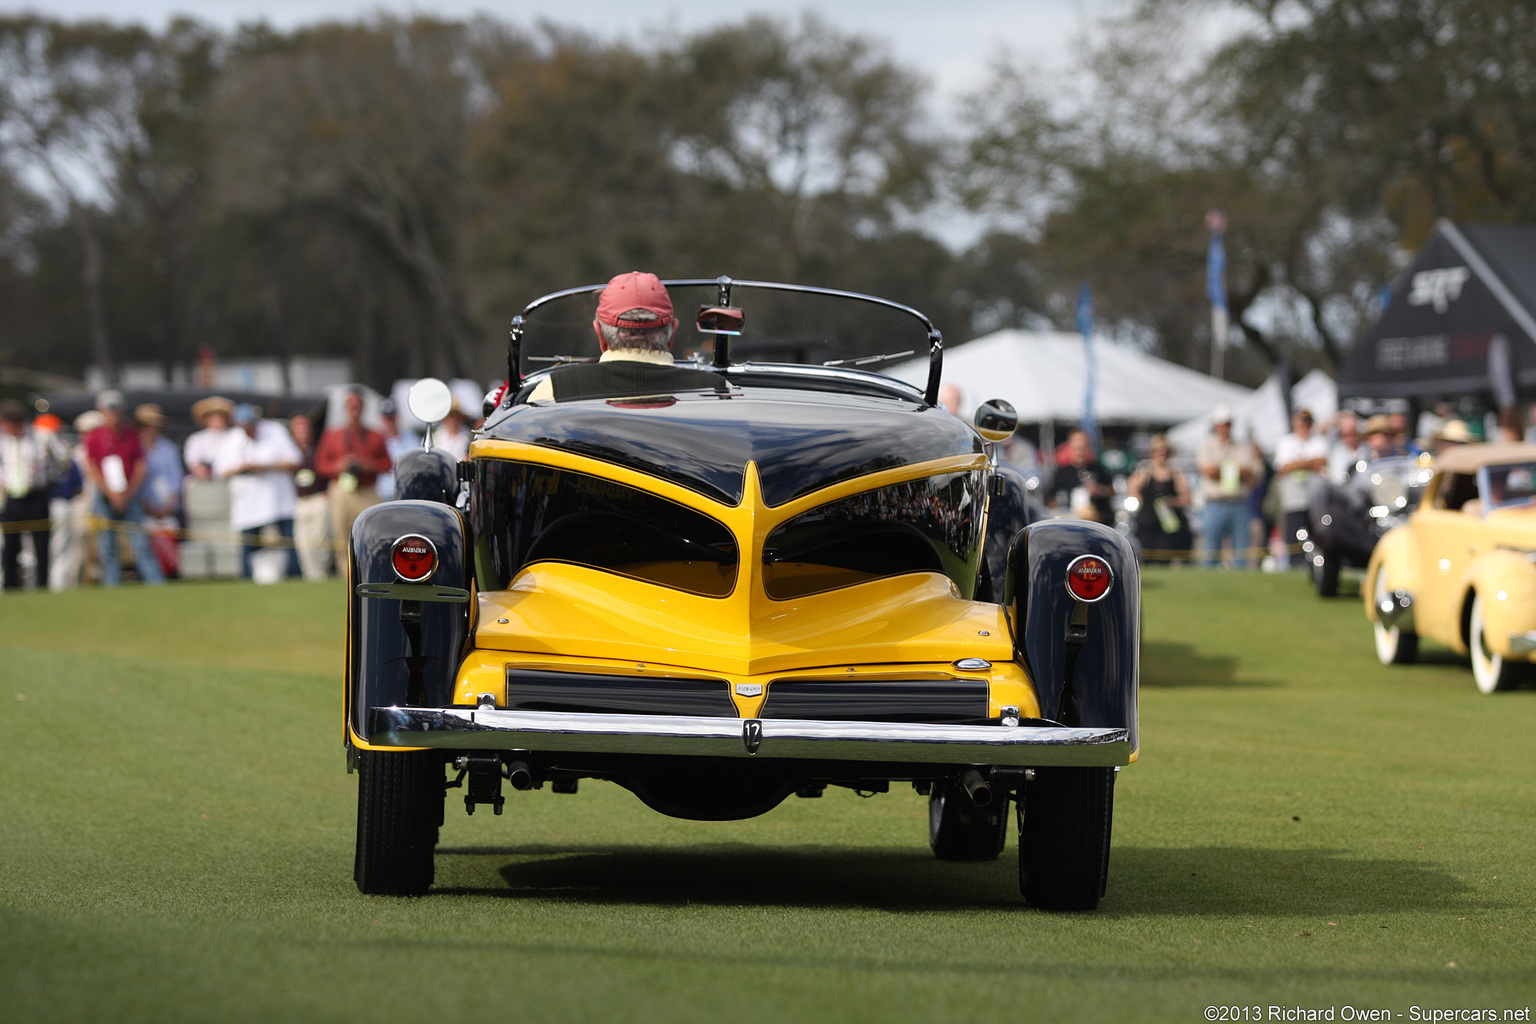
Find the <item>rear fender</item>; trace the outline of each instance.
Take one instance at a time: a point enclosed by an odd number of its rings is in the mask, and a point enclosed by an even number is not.
[[[469,631],[470,602],[447,600],[410,601],[388,597],[363,597],[358,594],[359,585],[399,583],[391,564],[391,550],[397,538],[411,533],[427,538],[437,550],[437,565],[431,577],[419,585],[423,593],[469,589],[464,522],[457,510],[434,501],[400,500],[373,505],[359,516],[352,530],[349,554],[349,599],[346,695],[348,741],[368,745],[367,709],[374,706],[406,705],[443,706],[453,702],[455,678]],[[419,623],[409,621],[409,605],[419,612]]]
[[[396,494],[399,499],[419,499],[451,505],[455,503],[459,487],[456,462],[451,456],[440,450],[413,449],[402,454],[396,466]]]
[[[1140,596],[1139,568],[1129,542],[1112,528],[1086,521],[1058,519],[1034,523],[1018,534],[1011,545],[1004,599],[1013,625],[1016,654],[1029,670],[1043,717],[1074,726],[1123,728],[1128,731],[1133,752],[1138,749],[1138,724]],[[1066,589],[1067,568],[1074,559],[1086,553],[1100,557],[1110,566],[1115,578],[1110,592],[1097,602],[1086,604],[1086,632],[1074,658],[1067,632],[1078,602]]]
[[[988,510],[983,560],[982,586],[977,587],[976,600],[999,601],[1006,577],[1010,543],[1025,527],[1042,518],[1042,508],[1032,495],[1028,486],[1029,478],[1012,466],[999,465],[994,472]]]
[[[1495,653],[1527,661],[1528,655],[1512,655],[1509,643],[1509,634],[1536,631],[1536,567],[1526,553],[1504,549],[1495,549],[1480,556],[1469,565],[1464,582],[1465,594],[1461,616],[1461,638],[1465,646],[1471,644],[1467,632],[1470,619],[1470,607],[1474,594],[1482,597],[1485,635],[1490,649]]]

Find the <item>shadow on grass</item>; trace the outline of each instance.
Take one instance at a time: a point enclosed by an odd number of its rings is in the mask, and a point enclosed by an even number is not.
[[[1425,646],[1421,640],[1421,646],[1416,659],[1416,664],[1431,666],[1445,666],[1456,667],[1470,671],[1470,660],[1469,655],[1459,654],[1447,647],[1435,646]]]
[[[765,848],[748,846],[676,848],[538,845],[440,850],[438,857],[482,857],[505,862],[497,869],[507,888],[441,888],[434,892],[605,904],[762,906],[920,911],[994,908],[1022,902],[1017,885],[1015,843],[1012,837],[998,862],[973,864],[939,862],[923,849],[879,850],[818,847]],[[1100,913],[1119,916],[1257,915],[1303,916],[1416,912],[1468,905],[1468,887],[1451,875],[1407,861],[1350,858],[1343,850],[1261,850],[1223,847],[1185,848],[1116,847],[1112,853],[1109,889]]]
[[[1229,686],[1264,687],[1281,686],[1280,682],[1271,680],[1237,679],[1236,674],[1239,660],[1236,656],[1204,654],[1197,652],[1193,645],[1166,641],[1144,641],[1142,645],[1141,676],[1140,681],[1143,686],[1164,687],[1189,687],[1196,686],[1225,687]]]
[[[439,864],[445,854],[517,859],[497,869],[508,888],[467,890],[478,894],[514,898],[551,899],[601,904],[762,906],[920,910],[992,908],[1018,898],[1015,858],[1010,850],[994,863],[941,863],[925,850],[877,850],[830,847],[786,847],[716,846],[679,849],[625,846],[531,846],[439,850]],[[466,892],[447,888],[433,892]]]
[[[1468,886],[1450,874],[1411,861],[1351,858],[1345,850],[1279,850],[1218,847],[1183,848],[1115,847],[1111,853],[1110,892],[1103,906],[1104,913],[1131,916],[1164,915],[1229,915],[1302,916],[1418,912],[1471,905]]]

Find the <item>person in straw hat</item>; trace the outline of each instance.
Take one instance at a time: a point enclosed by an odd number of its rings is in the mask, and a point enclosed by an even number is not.
[[[162,434],[165,418],[160,406],[154,403],[145,403],[136,407],[134,417],[139,429],[140,441],[148,467],[142,495],[146,513],[153,518],[173,518],[178,516],[181,508],[181,493],[184,474],[181,453],[177,446]]]
[[[222,396],[210,396],[195,403],[191,408],[192,417],[200,429],[189,436],[184,447],[186,471],[196,479],[212,479],[212,467],[230,434],[234,402]]]
[[[1430,446],[1432,453],[1437,455],[1446,449],[1460,445],[1473,443],[1477,441],[1465,421],[1460,419],[1450,419],[1443,422],[1434,433]]]
[[[1372,415],[1367,421],[1364,430],[1367,444],[1368,456],[1371,460],[1407,455],[1407,449],[1398,443],[1394,426],[1390,416],[1383,414]]]

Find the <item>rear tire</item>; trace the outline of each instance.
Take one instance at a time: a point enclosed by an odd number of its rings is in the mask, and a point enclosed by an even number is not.
[[[1314,557],[1314,582],[1318,596],[1330,598],[1337,597],[1340,571],[1340,562],[1338,556],[1331,556],[1325,552],[1319,551]]]
[[[930,798],[930,846],[937,858],[948,861],[972,862],[997,860],[1005,845],[1008,820],[1007,796],[1002,794],[1001,804],[978,809],[961,788],[953,782],[935,783]]]
[[[354,879],[361,893],[419,897],[427,892],[434,878],[434,851],[442,821],[445,792],[442,756],[435,751],[408,751],[394,752],[363,750],[358,752],[359,791]]]
[[[1475,595],[1472,604],[1468,638],[1474,679],[1480,692],[1487,694],[1514,689],[1522,680],[1526,673],[1527,665],[1519,662],[1512,662],[1488,648],[1481,597]]]
[[[1378,619],[1373,622],[1376,648],[1379,660],[1383,665],[1410,664],[1417,660],[1418,637],[1415,632],[1397,627],[1386,627]],[[1385,566],[1377,569],[1373,587],[1373,593],[1377,608],[1390,596],[1386,583]]]
[[[1058,767],[1037,769],[1021,794],[1019,854],[1020,888],[1028,905],[1050,911],[1085,911],[1095,909],[1106,889],[1112,821],[1115,769],[1106,767]]]

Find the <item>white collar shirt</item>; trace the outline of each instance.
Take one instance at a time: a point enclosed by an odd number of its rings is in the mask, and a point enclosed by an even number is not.
[[[222,476],[233,471],[236,475],[229,477],[231,500],[231,526],[237,530],[250,529],[293,518],[297,504],[297,493],[292,469],[263,469],[259,467],[303,464],[302,455],[286,429],[275,422],[260,420],[254,439],[241,428],[232,429],[225,439],[213,466],[214,475]],[[245,466],[254,467],[248,471],[240,471]]]

